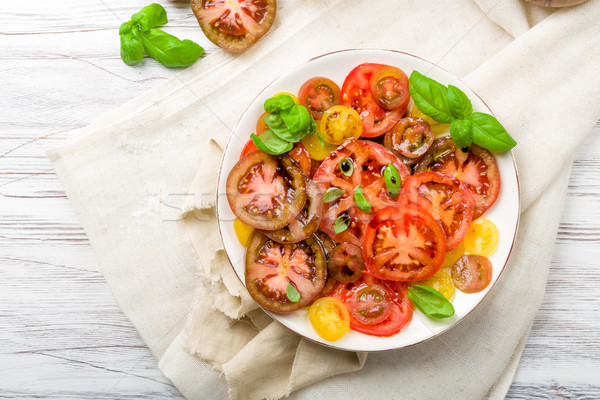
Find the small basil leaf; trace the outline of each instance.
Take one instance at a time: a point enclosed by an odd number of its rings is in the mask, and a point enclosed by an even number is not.
[[[489,150],[499,152],[507,151],[514,147],[517,143],[508,133],[504,127],[498,122],[496,118],[488,114],[476,112],[474,112],[467,118],[472,122],[473,142],[478,145]]]
[[[286,295],[289,300],[294,303],[299,302],[301,297],[300,294],[296,288],[290,282],[286,288]]]
[[[120,38],[120,54],[123,61],[128,65],[132,65],[136,64],[142,60],[144,56],[144,50],[137,28],[133,27],[130,21],[129,21],[122,24],[119,30]]]
[[[309,131],[311,118],[310,114],[306,108],[300,105],[294,105],[294,106],[280,111],[279,114],[287,127],[291,137],[289,140],[296,142],[302,139]]]
[[[454,117],[459,118],[463,118],[469,116],[473,111],[471,102],[464,92],[457,87],[452,85],[448,85],[448,106],[451,113]]]
[[[388,193],[395,200],[399,194],[401,190],[402,183],[401,178],[397,169],[393,164],[388,164],[384,170],[384,177]]]
[[[445,123],[450,123],[453,118],[448,105],[448,89],[443,85],[430,78],[423,75],[417,71],[413,71],[409,79],[409,91],[414,102],[418,109],[438,122]]]
[[[269,128],[274,133],[282,139],[288,141],[292,141],[291,136],[281,116],[277,113],[273,112],[265,116],[263,119]]]
[[[345,231],[349,227],[351,220],[349,216],[345,214],[339,216],[336,220],[334,224],[334,230],[336,234],[338,234]]]
[[[363,211],[369,213],[371,212],[371,205],[365,197],[362,190],[362,186],[360,185],[355,188],[354,195],[354,199],[357,206]]]
[[[145,31],[149,29],[154,28],[157,26],[164,25],[168,22],[167,18],[167,14],[164,8],[160,4],[154,3],[143,8],[137,13],[132,15],[131,20],[135,26],[139,25],[140,31]]]
[[[293,107],[295,103],[292,97],[285,94],[281,94],[277,96],[267,99],[264,104],[264,110],[269,113],[276,112],[287,109]]]
[[[422,285],[412,285],[409,290],[408,297],[422,313],[432,318],[438,319],[447,318],[453,316],[455,312],[454,308],[450,302],[438,291],[428,286]]]
[[[269,130],[263,133],[262,133],[260,137],[254,134],[255,133],[251,134],[251,138],[256,147],[266,153],[273,155],[279,155],[285,153],[289,151],[293,148],[293,144],[283,140],[273,133],[273,132]]]
[[[352,160],[348,158],[343,158],[340,162],[339,164],[340,170],[344,175],[348,176],[352,176],[354,168],[354,166]]]
[[[345,192],[341,189],[333,187],[331,187],[331,188],[327,190],[323,197],[323,202],[325,203],[329,203],[334,201],[341,197],[344,193]]]
[[[468,119],[454,119],[450,125],[450,130],[451,136],[454,142],[458,148],[463,148],[468,147],[471,145],[473,137],[473,129],[472,122]]]
[[[181,40],[174,36],[157,29],[148,29],[150,30],[140,32],[143,46],[148,55],[168,67],[186,67],[193,64],[204,52],[204,49],[196,43],[190,40]]]
[[[316,122],[312,116],[311,117],[310,125],[308,133],[311,134],[317,133],[317,126]],[[319,134],[321,138],[322,138],[322,135]],[[324,143],[322,143],[322,146],[324,146]]]

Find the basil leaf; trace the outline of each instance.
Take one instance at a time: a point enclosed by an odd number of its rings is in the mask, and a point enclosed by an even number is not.
[[[322,147],[326,146],[325,145],[325,143],[323,135],[318,132],[315,131],[314,134],[317,135],[317,136]]]
[[[343,158],[339,163],[340,171],[345,175],[349,177],[352,176],[354,170],[354,166],[352,160],[348,158]]]
[[[311,118],[310,114],[306,108],[300,105],[295,105],[289,108],[281,110],[279,113],[289,132],[290,138],[289,140],[295,142],[300,141],[309,131],[311,124]]]
[[[360,209],[365,212],[370,213],[372,209],[371,205],[365,197],[362,190],[362,186],[360,185],[355,188],[354,194],[354,198],[355,202]]]
[[[296,288],[290,282],[286,288],[286,295],[288,299],[292,302],[299,302],[301,297],[300,294]]]
[[[312,116],[311,117],[309,131],[310,135],[311,134],[317,133],[319,136],[322,143],[322,146],[324,146],[323,140],[322,138],[323,136],[317,132],[317,126],[316,122]]]
[[[186,67],[193,64],[204,52],[204,49],[196,43],[190,40],[181,40],[174,36],[157,29],[148,29],[150,30],[140,32],[141,39],[144,49],[148,55],[168,67]]]
[[[120,40],[120,54],[123,61],[128,65],[132,65],[136,64],[142,60],[144,56],[144,50],[137,28],[132,27],[131,20],[122,24],[119,30]]]
[[[154,3],[143,8],[137,13],[132,15],[131,20],[134,25],[139,27],[141,31],[145,31],[167,23],[167,14],[164,8],[160,4]]]
[[[393,164],[388,164],[384,170],[384,177],[388,193],[395,200],[399,194],[401,190],[402,183],[401,178],[397,169]]]
[[[471,102],[464,92],[457,87],[452,85],[448,85],[448,106],[451,113],[454,117],[459,118],[467,117],[473,112],[473,108]]]
[[[344,193],[344,190],[338,188],[332,187],[331,188],[327,190],[323,197],[323,203],[329,203],[334,201],[341,197]]]
[[[468,147],[471,145],[473,137],[473,129],[472,122],[468,119],[454,119],[450,125],[450,130],[451,136],[453,140],[458,148],[463,148]]]
[[[507,151],[514,147],[517,143],[508,133],[504,127],[498,122],[496,118],[488,114],[477,112],[473,112],[468,118],[472,123],[473,142],[478,145],[489,150],[498,152]]]
[[[334,224],[334,232],[337,234],[343,232],[349,227],[351,220],[349,216],[345,214],[343,214],[337,218]]]
[[[273,132],[269,130],[262,133],[260,137],[254,134],[255,133],[251,134],[251,138],[256,147],[266,153],[273,155],[279,155],[285,153],[289,151],[293,148],[293,144],[283,140],[273,133]]]
[[[281,94],[277,96],[267,99],[264,104],[264,110],[269,113],[276,112],[287,109],[293,107],[295,103],[292,97],[285,94]]]
[[[273,112],[265,116],[263,119],[271,131],[284,140],[289,141],[291,136],[281,116],[277,113]]]
[[[437,319],[447,318],[453,316],[455,312],[454,308],[450,302],[438,291],[428,286],[422,285],[412,285],[409,289],[408,297],[421,312],[429,317]]]
[[[438,122],[445,123],[450,123],[453,118],[448,105],[448,89],[443,85],[430,78],[423,75],[417,71],[413,71],[410,76],[409,81],[409,91],[414,102],[418,109]]]

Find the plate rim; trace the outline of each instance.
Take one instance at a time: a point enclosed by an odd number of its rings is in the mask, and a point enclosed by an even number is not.
[[[245,279],[239,276],[224,245],[223,232],[221,228],[219,213],[219,189],[225,156],[233,138],[233,134],[240,124],[242,119],[256,99],[276,81],[314,61],[334,54],[358,51],[377,51],[395,53],[418,59],[444,71],[460,82],[472,92],[486,107],[495,118],[493,111],[483,99],[471,87],[444,68],[424,58],[407,52],[392,49],[372,48],[355,48],[341,49],[321,54],[311,58],[288,69],[274,78],[259,91],[242,112],[228,139],[219,164],[215,192],[215,211],[219,234],[228,261],[236,276],[246,290]],[[307,340],[320,345],[338,350],[357,352],[379,352],[403,349],[418,345],[443,335],[462,323],[471,313],[475,311],[488,296],[502,276],[507,265],[511,258],[518,234],[521,214],[521,192],[519,174],[515,157],[513,151],[509,151],[515,174],[517,191],[517,218],[513,238],[505,261],[496,280],[492,283],[489,289],[471,310],[449,327],[426,338],[416,342],[400,346],[372,350],[350,349],[330,343],[325,343],[309,337],[287,326],[278,320],[271,311],[264,309],[257,303],[258,307],[268,314],[272,319],[288,330]]]

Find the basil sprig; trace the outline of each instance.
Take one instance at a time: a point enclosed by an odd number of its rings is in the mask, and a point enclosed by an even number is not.
[[[365,212],[370,213],[372,209],[371,205],[365,197],[363,193],[362,186],[360,185],[355,188],[354,193],[354,199],[356,204],[361,210]]]
[[[492,151],[500,152],[509,150],[514,147],[517,143],[495,117],[486,113],[474,112],[471,102],[463,91],[451,84],[447,87],[417,71],[413,71],[409,79],[409,90],[412,98],[417,108],[437,122],[450,124],[451,137],[459,148],[469,147],[473,143]]]
[[[286,288],[286,295],[289,300],[294,303],[299,302],[301,297],[299,292],[298,291],[295,286],[294,286],[290,283],[289,282]]]
[[[431,287],[423,285],[412,285],[409,289],[408,296],[415,306],[424,314],[435,319],[441,319],[453,316],[455,312],[454,308],[450,302],[438,291]]]
[[[317,126],[313,118],[305,107],[295,103],[291,96],[285,94],[281,94],[277,96],[267,99],[264,104],[264,110],[269,113],[263,118],[269,129],[259,136],[255,134],[251,134],[251,138],[255,145],[261,150],[269,154],[276,155],[282,154],[289,151],[293,148],[293,144],[299,142],[302,138],[308,134],[317,134],[323,145],[323,137],[316,132]]]
[[[120,51],[122,60],[128,65],[135,65],[143,59],[144,52],[167,67],[186,67],[193,64],[204,52],[203,48],[191,40],[182,40],[155,27],[168,23],[166,11],[161,5],[154,3],[145,7],[137,13],[132,15],[131,20],[123,23],[119,30],[121,47]]]

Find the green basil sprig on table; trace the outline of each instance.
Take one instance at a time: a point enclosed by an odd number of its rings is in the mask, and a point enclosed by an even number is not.
[[[286,288],[286,295],[287,297],[290,301],[295,303],[299,301],[301,297],[300,294],[296,288],[290,282]]]
[[[123,23],[119,30],[121,49],[121,58],[128,65],[135,65],[143,59],[144,52],[167,67],[186,67],[191,65],[204,53],[204,49],[196,43],[190,40],[181,40],[176,37],[161,30],[154,28],[168,23],[166,11],[161,5],[154,3],[145,7],[137,13],[132,15],[131,20]]]
[[[450,302],[438,291],[431,287],[423,285],[412,285],[409,289],[408,297],[419,310],[424,314],[432,318],[439,319],[447,318],[453,316],[455,312],[454,308]]]
[[[281,94],[277,96],[267,99],[264,104],[265,111],[270,113],[263,118],[269,129],[259,136],[255,134],[251,134],[251,138],[256,147],[269,154],[276,155],[282,154],[290,151],[295,143],[299,142],[302,138],[308,134],[317,134],[322,144],[324,139],[320,134],[316,132],[317,127],[315,121],[306,108],[300,104],[295,104],[291,96],[285,94]]]
[[[432,79],[425,76],[417,71],[413,71],[409,79],[409,90],[412,98],[418,109],[439,123],[450,123],[450,132],[453,140],[459,148],[469,147],[473,143],[492,151],[500,152],[509,150],[514,147],[517,143],[508,133],[504,127],[491,115],[479,112],[473,112],[472,105],[466,94],[456,87],[451,85],[447,87]]]

